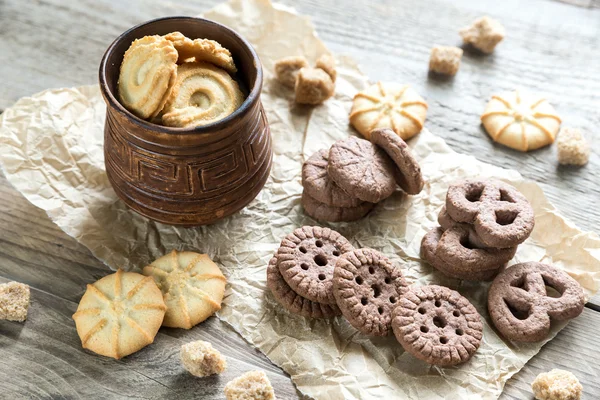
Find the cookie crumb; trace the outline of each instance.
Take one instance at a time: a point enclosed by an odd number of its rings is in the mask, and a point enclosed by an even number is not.
[[[532,388],[534,395],[537,400],[578,400],[581,398],[582,386],[576,376],[572,373],[568,371],[558,369],[554,369],[549,372],[544,373],[540,373],[532,383]]]
[[[266,374],[262,371],[250,371],[227,383],[224,389],[226,400],[275,400],[275,396],[273,388]]]
[[[289,57],[285,57],[275,62],[274,69],[276,78],[279,82],[285,86],[294,89],[298,73],[301,69],[309,66],[308,62],[305,57],[301,56],[291,56]]]
[[[182,345],[180,352],[181,361],[186,370],[191,374],[198,377],[205,377],[210,375],[223,373],[227,366],[225,358],[208,342],[199,340]]]
[[[459,32],[464,42],[471,45],[484,53],[492,53],[495,47],[505,37],[505,28],[497,21],[487,16],[484,16],[474,21],[471,26],[463,28]]]
[[[332,55],[328,54],[324,54],[318,58],[316,62],[316,68],[319,68],[325,71],[331,78],[335,84],[337,73],[335,65],[335,61]]]
[[[17,282],[7,282],[9,283],[0,284],[0,320],[5,320],[22,322],[26,320],[30,299],[30,289],[28,285]]]
[[[299,72],[296,80],[295,93],[295,101],[300,104],[305,104],[316,105],[322,103],[334,94],[335,86],[330,76],[321,68],[302,68]]]
[[[460,66],[461,58],[463,54],[463,50],[457,47],[449,46],[436,46],[431,49],[431,52],[429,66],[430,71],[440,74],[448,75],[452,76],[456,74]]]
[[[561,130],[557,140],[558,158],[559,163],[565,165],[572,165],[583,166],[588,162],[590,154],[590,145],[586,140],[579,129],[566,127]]]

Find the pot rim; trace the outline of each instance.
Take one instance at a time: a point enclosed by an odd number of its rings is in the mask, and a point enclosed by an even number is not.
[[[161,133],[186,135],[193,134],[210,134],[223,128],[251,109],[253,105],[259,101],[263,80],[262,64],[253,46],[242,36],[232,29],[222,24],[205,18],[182,16],[171,16],[150,20],[139,24],[127,30],[119,35],[110,45],[105,52],[100,63],[99,74],[99,78],[101,91],[109,107],[118,112],[133,123],[146,129]],[[168,20],[190,20],[211,25],[218,29],[226,30],[233,34],[250,53],[253,60],[253,65],[256,69],[256,78],[252,85],[252,89],[241,105],[233,113],[222,119],[207,125],[187,128],[168,127],[152,123],[138,117],[125,108],[117,99],[109,88],[106,77],[108,59],[115,47],[119,44],[132,32],[142,27]]]

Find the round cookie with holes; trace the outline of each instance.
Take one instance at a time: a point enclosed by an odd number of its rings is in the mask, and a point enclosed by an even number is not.
[[[291,289],[301,296],[312,301],[325,304],[337,304],[332,289],[332,282],[334,267],[339,257],[345,253],[354,249],[347,239],[337,232],[328,228],[313,226],[305,226],[295,230],[283,239],[277,253],[279,271]]]
[[[481,319],[474,306],[464,297],[457,292],[445,287],[434,285],[420,287],[410,291],[401,298],[393,313],[392,326],[396,338],[406,351],[418,358],[430,364],[440,366],[451,366],[466,362],[474,355],[480,344],[483,334],[483,325]]]
[[[388,258],[373,249],[365,248],[349,252],[341,256],[335,266],[333,282],[333,292],[342,313],[353,327],[365,334],[371,336],[387,336],[391,327],[392,311],[400,299],[408,289],[408,285],[404,279],[400,268],[394,266]]]
[[[267,284],[277,302],[289,311],[302,316],[310,318],[331,318],[342,314],[336,305],[323,304],[311,301],[299,295],[291,289],[282,276],[277,265],[278,261],[276,254],[270,261],[267,270]]]

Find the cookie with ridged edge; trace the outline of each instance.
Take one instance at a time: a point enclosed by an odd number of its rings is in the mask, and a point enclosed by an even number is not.
[[[277,253],[278,267],[283,277],[291,289],[303,297],[315,302],[327,304],[337,304],[332,291],[332,282],[334,267],[339,257],[343,254],[355,249],[344,236],[329,228],[314,226],[304,226],[295,230],[283,239]]]
[[[311,217],[319,221],[338,222],[349,222],[357,220],[365,216],[374,208],[375,204],[366,202],[363,202],[355,207],[341,207],[329,206],[316,200],[305,192],[303,192],[301,202],[305,212]]]
[[[430,364],[440,366],[451,366],[466,362],[473,356],[479,347],[483,336],[483,326],[481,318],[473,305],[464,297],[457,292],[445,287],[434,285],[430,285],[413,289],[402,297],[393,312],[392,327],[396,338],[406,351],[418,358]]]
[[[337,305],[330,305],[313,302],[299,295],[290,288],[283,278],[277,266],[277,255],[271,258],[267,270],[267,285],[277,302],[289,311],[295,314],[310,318],[331,318],[342,314]]]
[[[392,264],[390,260],[382,254],[372,249],[365,248],[352,251],[341,256],[335,266],[333,282],[333,290],[338,306],[351,325],[364,334],[371,336],[387,336],[391,327],[392,311],[400,299],[407,291],[408,287],[400,269]]]

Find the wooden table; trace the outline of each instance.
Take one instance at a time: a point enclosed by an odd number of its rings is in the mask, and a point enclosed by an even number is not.
[[[455,149],[494,164],[519,170],[526,178],[537,181],[560,211],[583,229],[599,232],[600,218],[600,151],[599,125],[600,11],[597,0],[578,0],[580,7],[547,0],[517,1],[422,0],[348,1],[342,6],[335,0],[284,0],[300,12],[311,16],[319,33],[333,52],[351,54],[373,80],[390,80],[411,83],[430,103],[427,127],[442,137]],[[0,282],[12,280],[28,283],[32,289],[32,303],[26,324],[0,321],[0,397],[7,398],[222,398],[222,388],[228,380],[248,370],[258,368],[266,370],[280,399],[298,399],[298,393],[287,376],[216,317],[189,331],[162,328],[151,351],[143,351],[116,362],[82,350],[71,317],[86,285],[109,273],[108,268],[93,257],[88,250],[59,230],[44,213],[30,204],[0,175]],[[168,15],[196,15],[215,5],[218,0],[190,0],[177,4],[160,0],[120,2],[116,0],[39,0],[27,3],[16,0],[0,0],[0,111],[24,96],[49,88],[96,83],[98,62],[109,43],[122,31],[145,20]],[[565,126],[578,126],[597,137],[592,139],[595,152],[586,168],[558,167],[554,146],[526,155],[494,144],[480,128],[477,118],[492,93],[519,86],[547,95],[563,118]],[[583,314],[566,328],[507,383],[503,398],[532,399],[529,384],[538,373],[556,367],[572,370],[582,382],[586,399],[600,399],[600,351],[596,341],[600,325],[600,296],[590,300]],[[435,44],[459,45],[458,29],[484,13],[500,20],[507,28],[507,38],[490,57],[466,53],[457,77],[448,81],[427,77],[428,50]],[[228,357],[229,369],[223,376],[198,380],[183,372],[178,361],[178,345],[194,339],[208,339]]]

